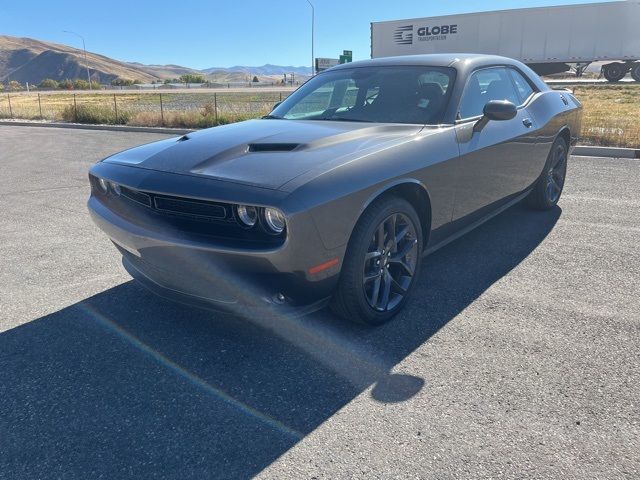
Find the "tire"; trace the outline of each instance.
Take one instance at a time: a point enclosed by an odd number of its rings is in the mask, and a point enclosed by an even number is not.
[[[401,198],[393,196],[383,196],[370,205],[361,216],[352,233],[343,263],[338,285],[331,304],[332,311],[341,317],[359,323],[370,325],[380,325],[388,321],[401,310],[409,297],[419,275],[423,242],[422,230],[420,220],[415,210],[410,203]],[[392,237],[400,238],[396,242]]]
[[[632,65],[631,70],[631,75],[633,79],[637,82],[640,82],[640,62],[637,62]]]
[[[554,207],[559,201],[565,183],[568,155],[568,145],[566,140],[562,137],[558,137],[554,142],[549,153],[544,169],[527,198],[527,202],[530,207],[539,210],[548,210]]]
[[[621,80],[626,74],[628,70],[627,66],[622,63],[612,63],[603,66],[603,74],[607,81],[612,82],[617,82]]]

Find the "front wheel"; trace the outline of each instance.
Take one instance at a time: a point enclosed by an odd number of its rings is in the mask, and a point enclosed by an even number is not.
[[[527,199],[530,207],[540,210],[547,210],[553,208],[559,201],[564,185],[566,176],[568,153],[568,145],[566,140],[562,137],[558,137],[553,144],[547,159],[544,170],[538,179]]]
[[[389,320],[403,307],[414,285],[420,269],[420,256],[422,249],[422,231],[420,221],[416,212],[409,202],[401,198],[389,196],[375,201],[364,213],[354,228],[344,261],[338,286],[332,302],[332,310],[343,318],[370,325],[379,325]]]

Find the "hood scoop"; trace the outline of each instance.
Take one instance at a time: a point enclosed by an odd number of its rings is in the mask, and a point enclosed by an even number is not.
[[[302,144],[296,143],[251,143],[249,145],[248,152],[288,152],[294,150]]]

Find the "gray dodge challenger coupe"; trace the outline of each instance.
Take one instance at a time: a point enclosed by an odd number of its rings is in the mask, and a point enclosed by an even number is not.
[[[204,130],[136,147],[109,157],[91,167],[89,176],[92,189],[88,207],[95,222],[115,244],[129,273],[152,291],[176,300],[205,307],[220,307],[243,315],[259,312],[281,315],[308,312],[330,303],[335,312],[348,319],[376,326],[388,320],[407,303],[420,271],[422,257],[524,198],[535,210],[555,207],[563,189],[569,153],[581,130],[581,103],[569,92],[551,90],[531,69],[519,62],[498,56],[447,54],[374,59],[337,66],[313,77],[263,118]]]

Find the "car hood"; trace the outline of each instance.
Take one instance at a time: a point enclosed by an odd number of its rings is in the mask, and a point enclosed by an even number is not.
[[[273,189],[277,189],[312,169],[318,170],[323,164],[332,169],[341,159],[346,162],[381,148],[386,148],[395,142],[400,143],[421,130],[421,126],[393,124],[374,124],[349,122],[264,119],[243,122],[194,132],[179,138],[173,138],[136,147],[114,155],[103,161],[110,163],[127,165],[153,170],[206,177]]]

